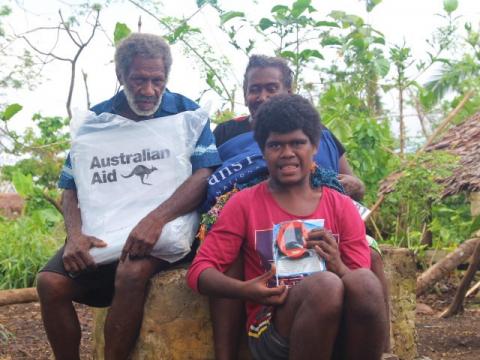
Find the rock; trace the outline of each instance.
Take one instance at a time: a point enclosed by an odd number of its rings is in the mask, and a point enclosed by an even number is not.
[[[384,353],[382,356],[382,360],[399,360],[398,356],[395,355],[390,353]]]
[[[14,218],[19,216],[22,212],[25,202],[23,198],[19,195],[15,193],[0,193],[0,215],[9,218]]]
[[[138,341],[131,358],[133,360],[147,360],[151,359],[172,360],[205,360],[214,359],[214,354],[209,312],[207,299],[194,293],[187,287],[185,279],[186,269],[178,269],[160,273],[152,279],[150,291],[146,301],[144,317]],[[412,360],[416,357],[415,308],[415,264],[412,252],[406,249],[398,249],[390,247],[383,247],[385,270],[389,284],[391,301],[391,333],[392,351],[397,357],[388,357],[384,359]],[[106,313],[106,309],[97,309],[95,317],[94,341],[95,359],[103,359],[103,329]],[[241,351],[240,359],[250,359],[245,342]]]
[[[187,287],[185,279],[187,269],[176,269],[159,274],[152,279],[150,290],[146,302],[143,322],[138,340],[131,359],[139,359],[146,360],[150,359],[173,360],[196,359],[214,359],[212,340],[213,335],[211,329],[207,298],[194,293]],[[96,359],[103,359],[103,326],[106,314],[106,309],[97,309],[95,316],[95,331],[94,335]]]
[[[435,312],[431,307],[425,304],[421,303],[417,303],[416,306],[416,314],[433,315]]]
[[[416,343],[415,316],[416,300],[416,269],[414,255],[412,251],[402,248],[397,248],[390,246],[382,245],[381,249],[383,253],[384,267],[389,286],[390,300],[390,314],[391,328],[390,330],[391,352],[396,355],[402,360],[413,360],[417,356]]]

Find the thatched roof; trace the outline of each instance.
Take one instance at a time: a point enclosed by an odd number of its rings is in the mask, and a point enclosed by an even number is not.
[[[480,191],[480,111],[474,115],[460,124],[452,127],[425,149],[427,151],[433,151],[440,150],[447,151],[459,157],[459,165],[449,177],[439,180],[444,187],[443,197],[456,194],[463,191],[470,192],[476,192]],[[400,173],[394,173],[385,179],[380,186],[379,194],[385,194],[394,190],[394,185],[397,179],[401,176]]]

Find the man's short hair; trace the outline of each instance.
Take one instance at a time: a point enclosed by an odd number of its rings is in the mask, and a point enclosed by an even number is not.
[[[318,146],[321,134],[321,123],[319,114],[312,104],[306,99],[299,95],[285,94],[287,95],[278,95],[271,98],[260,106],[255,114],[254,129],[254,137],[262,151],[264,150],[266,141],[269,136],[272,132],[284,134],[297,130],[302,130],[314,146]]]
[[[255,68],[267,68],[271,67],[279,69],[282,75],[282,82],[285,88],[290,89],[292,88],[293,80],[293,72],[290,68],[286,60],[282,58],[278,57],[270,57],[262,55],[252,55],[249,59],[249,61],[244,74],[243,86],[244,96],[247,92],[248,80],[248,75],[249,71]]]
[[[169,45],[163,38],[157,35],[144,33],[132,33],[118,44],[115,53],[115,64],[117,75],[119,75],[123,78],[129,73],[131,65],[135,57],[138,56],[148,59],[152,59],[161,58],[165,68],[165,74],[167,78],[172,64],[172,59]]]

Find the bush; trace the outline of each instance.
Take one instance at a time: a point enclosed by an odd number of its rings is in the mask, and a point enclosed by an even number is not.
[[[425,153],[413,160],[403,171],[403,175],[395,185],[395,191],[387,195],[385,200],[375,218],[384,238],[389,242],[397,246],[419,249],[423,247],[421,243],[422,237],[427,230],[431,231],[433,239],[433,246],[439,248],[455,247],[470,236],[473,224],[468,202],[463,194],[442,199],[443,187],[437,180],[448,177],[458,164],[458,158],[450,154],[437,151],[433,153]]]
[[[25,215],[15,220],[7,220],[0,217],[0,252],[1,256],[0,261],[0,289],[9,289],[30,287],[34,285],[36,275],[38,271],[53,254],[58,247],[63,243],[65,237],[61,215],[55,210],[51,208],[36,211],[29,215]]]

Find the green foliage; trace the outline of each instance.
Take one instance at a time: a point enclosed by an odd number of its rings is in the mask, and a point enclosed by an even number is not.
[[[115,26],[114,35],[114,44],[116,45],[130,34],[131,34],[131,30],[130,29],[126,24],[117,22]]]
[[[223,25],[227,22],[234,18],[239,17],[244,17],[245,15],[245,13],[244,12],[236,11],[229,11],[220,15],[221,25]]]
[[[381,3],[382,0],[366,0],[366,8],[368,12],[371,12],[375,6],[376,6]]]
[[[369,113],[365,104],[356,94],[352,86],[342,81],[331,83],[320,97],[320,113],[324,124],[343,142],[347,141],[352,135],[352,127],[355,122],[361,118],[365,118]]]
[[[224,110],[222,111],[217,111],[211,120],[213,124],[219,124],[232,119],[236,117],[235,113],[229,110]]]
[[[29,174],[35,178],[36,184],[49,190],[55,189],[58,175],[63,163],[63,157],[60,155],[65,152],[69,146],[69,136],[66,132],[66,127],[68,124],[68,120],[60,117],[45,117],[39,114],[35,114],[32,119],[37,128],[27,128],[22,136],[10,131],[10,135],[14,140],[14,147],[6,151],[25,158],[11,166],[4,166],[2,172],[5,179],[11,181],[13,176],[14,172],[18,170],[24,174]]]
[[[465,194],[459,194],[440,201],[433,204],[432,209],[432,221],[429,228],[432,232],[434,241],[436,242],[437,247],[451,248],[456,246],[469,238],[475,229],[475,225],[471,215],[469,202]]]
[[[422,236],[429,229],[432,233],[435,244],[439,247],[444,247],[459,243],[468,238],[472,224],[468,205],[463,195],[442,199],[442,186],[438,183],[439,179],[449,176],[457,165],[457,158],[448,153],[437,152],[433,153],[426,153],[406,160],[408,164],[395,186],[395,191],[389,194],[385,199],[376,220],[382,230],[385,239],[397,246],[420,248]]]
[[[37,272],[53,254],[61,243],[64,236],[61,216],[57,212],[50,209],[42,209],[34,212],[29,216],[23,216],[15,220],[7,220],[0,218],[0,232],[2,235],[2,240],[0,243],[0,252],[2,256],[0,260],[0,289],[24,288],[33,286]]]
[[[22,110],[23,107],[19,104],[15,103],[16,104],[11,104],[6,107],[0,114],[1,119],[6,122],[7,121],[11,119],[15,114]]]
[[[197,0],[196,3],[199,8],[207,4],[212,4],[210,5],[216,6],[217,4],[217,0]]]
[[[443,2],[444,10],[449,14],[456,10],[458,6],[458,0],[444,0]]]
[[[382,180],[394,170],[398,168],[399,159],[392,152],[394,141],[388,122],[384,120],[380,121],[373,119],[366,118],[356,122],[352,129],[352,135],[345,144],[347,152],[347,158],[355,173],[364,183],[366,187],[366,192],[364,200],[365,204],[372,204],[375,202],[379,184]]]

